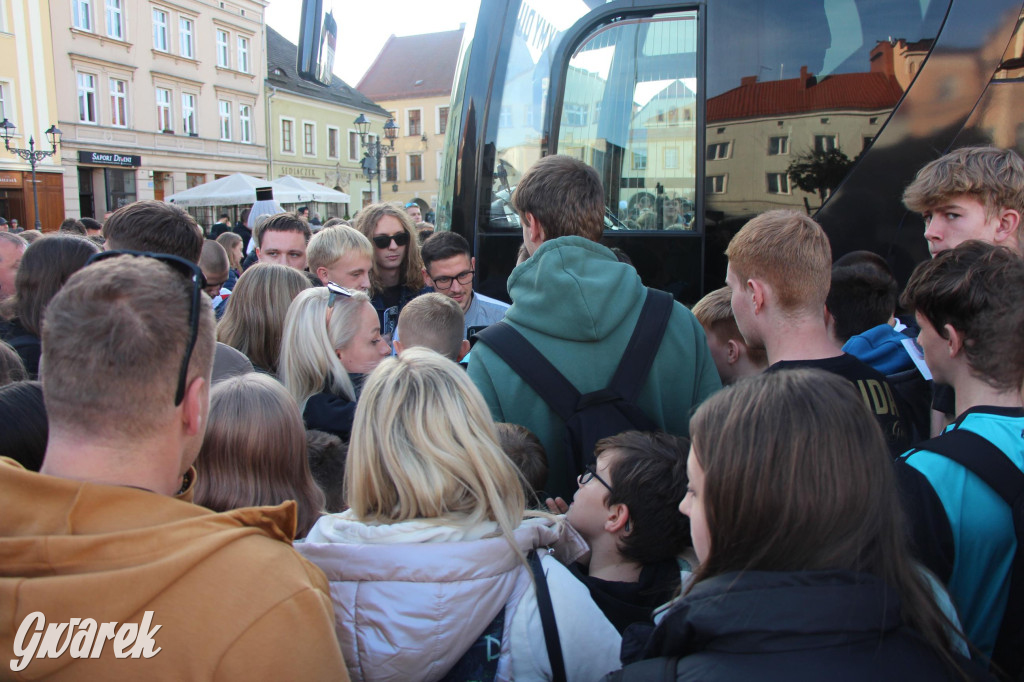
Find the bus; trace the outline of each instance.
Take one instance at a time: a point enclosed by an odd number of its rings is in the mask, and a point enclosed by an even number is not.
[[[954,148],[985,143],[1024,151],[1024,37],[1021,0],[707,0],[692,2],[653,0],[482,0],[476,21],[467,26],[452,95],[436,215],[437,228],[459,232],[471,243],[478,262],[478,291],[507,299],[505,281],[514,267],[523,232],[510,198],[522,173],[545,154],[567,154],[595,167],[603,181],[606,209],[604,244],[624,250],[647,285],[665,290],[687,305],[724,284],[726,244],[746,221],[765,210],[787,208],[810,213],[830,235],[834,258],[862,248],[884,255],[901,281],[928,255],[922,219],[902,207],[902,191],[922,165]]]

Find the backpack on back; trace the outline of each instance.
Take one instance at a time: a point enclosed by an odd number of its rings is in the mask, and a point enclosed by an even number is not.
[[[565,423],[565,449],[570,457],[570,488],[575,486],[575,476],[593,461],[594,446],[599,439],[630,430],[652,431],[660,429],[658,425],[640,409],[636,402],[645,383],[667,327],[674,301],[671,295],[659,290],[647,289],[647,295],[635,328],[611,381],[606,388],[583,395],[516,330],[505,322],[494,323],[478,334],[478,339],[489,347],[536,392]]]

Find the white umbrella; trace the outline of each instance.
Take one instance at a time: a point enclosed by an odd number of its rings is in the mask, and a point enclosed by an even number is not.
[[[256,201],[256,189],[262,187],[274,187],[274,198],[281,203],[297,203],[308,200],[309,192],[301,194],[297,188],[258,178],[239,173],[221,178],[169,196],[164,200],[183,207],[220,206],[251,205]]]
[[[298,191],[301,197],[298,202],[350,203],[350,195],[314,182],[295,177],[290,175],[286,175],[274,181],[275,195],[279,201],[291,202],[280,199],[281,194],[277,191],[279,187],[283,190]]]

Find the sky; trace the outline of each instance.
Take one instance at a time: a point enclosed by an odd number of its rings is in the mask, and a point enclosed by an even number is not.
[[[377,3],[352,0],[333,0],[334,12],[339,25],[338,45],[334,73],[354,88],[375,59],[390,35],[405,36],[459,29],[460,23],[472,24],[479,8],[479,0],[387,0]],[[266,23],[294,43],[298,41],[301,0],[271,0],[266,10]],[[333,1],[324,0],[325,6]]]

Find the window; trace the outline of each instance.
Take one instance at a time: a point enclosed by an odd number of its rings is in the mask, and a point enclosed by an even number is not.
[[[179,31],[180,53],[183,57],[194,58],[195,52],[193,39],[194,31],[194,24],[192,20],[183,17],[179,19]]]
[[[77,77],[78,89],[79,121],[85,123],[97,123],[96,104],[96,76],[89,74],[79,73]]]
[[[119,79],[109,78],[109,85],[111,104],[111,125],[117,127],[127,127],[127,82]]]
[[[501,108],[499,120],[499,125],[506,128],[512,126],[512,117],[511,106],[507,105],[503,105]]]
[[[13,109],[9,100],[11,89],[11,84],[4,82],[0,82],[0,120],[8,118],[8,110]]]
[[[449,106],[441,106],[437,108],[437,134],[446,134],[449,109]]]
[[[309,156],[316,156],[316,143],[315,124],[307,122],[303,122],[303,154]]]
[[[183,122],[183,132],[188,135],[193,136],[198,136],[196,113],[196,96],[188,93],[182,93],[182,109],[181,113]]]
[[[339,128],[327,126],[328,140],[328,147],[327,156],[331,159],[336,159],[340,158],[340,133]]]
[[[165,52],[168,52],[168,13],[154,8],[153,13],[153,31],[154,49]]]
[[[227,68],[229,68],[229,59],[228,34],[226,31],[217,29],[216,34],[217,66]]]
[[[73,26],[77,29],[90,32],[93,30],[92,21],[92,13],[91,0],[72,0],[73,18]]]
[[[645,170],[647,167],[647,153],[644,151],[632,151],[632,170]]]
[[[171,90],[160,88],[156,88],[157,124],[157,129],[162,132],[173,132],[174,128],[172,119],[171,106]]]
[[[766,177],[767,179],[767,192],[770,194],[790,194],[790,189],[788,175],[785,173],[768,173]]]
[[[281,119],[281,151],[285,153],[294,154],[294,121],[289,119]]]
[[[837,137],[834,135],[814,135],[814,148],[816,152],[827,152],[837,149]]]
[[[388,182],[398,182],[398,160],[397,156],[387,156],[385,159],[385,180]]]
[[[679,150],[675,147],[665,148],[665,169],[678,169],[679,165]]]
[[[421,109],[412,109],[407,111],[408,119],[408,135],[413,136],[417,136],[422,135],[421,116]]]
[[[240,142],[248,144],[252,143],[252,106],[243,104],[239,106],[240,132]]]
[[[584,126],[588,124],[589,114],[589,107],[585,104],[566,104],[564,114],[565,125],[572,126]]]
[[[349,130],[348,134],[349,140],[349,150],[348,157],[350,161],[359,161],[361,158],[361,147],[358,132]]]
[[[722,175],[718,175],[716,176],[706,176],[705,181],[705,191],[709,194],[721,194],[726,192],[726,176]]]
[[[789,151],[789,136],[777,136],[769,138],[769,144],[768,155],[788,155]]]
[[[420,181],[423,179],[422,156],[421,154],[410,154],[408,157],[408,168],[409,172],[408,177],[409,181]]]
[[[249,73],[249,40],[245,37],[239,36],[237,39],[237,69],[242,72]]]
[[[231,114],[231,104],[229,101],[219,100],[220,138],[223,141],[230,141],[232,129]]]
[[[109,37],[121,40],[124,38],[123,24],[123,13],[122,6],[123,0],[106,0],[106,30]]]
[[[718,143],[710,143],[707,148],[706,160],[717,160],[729,158],[731,147],[731,142],[722,142]]]

